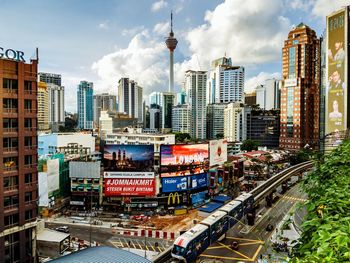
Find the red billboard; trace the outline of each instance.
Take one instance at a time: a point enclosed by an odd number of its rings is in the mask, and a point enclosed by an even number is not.
[[[105,196],[155,196],[155,179],[147,178],[122,178],[104,178],[104,192]]]
[[[208,170],[209,166],[209,157],[208,144],[192,144],[190,145],[161,145],[160,153],[161,175],[163,177],[171,177],[191,175],[195,174],[204,173]]]

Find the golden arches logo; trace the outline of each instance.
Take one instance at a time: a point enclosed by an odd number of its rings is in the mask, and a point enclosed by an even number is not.
[[[168,205],[170,205],[172,203],[173,205],[176,204],[176,200],[178,205],[179,203],[180,205],[180,197],[178,192],[174,192],[176,193],[170,193],[168,197]],[[172,198],[172,202],[171,201]]]

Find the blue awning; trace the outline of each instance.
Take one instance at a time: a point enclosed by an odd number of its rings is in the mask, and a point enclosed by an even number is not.
[[[216,197],[212,198],[212,201],[220,203],[226,203],[231,200],[231,197],[224,195],[217,195],[219,196],[214,196]]]
[[[222,203],[211,202],[199,208],[198,210],[203,212],[210,213],[211,213],[225,204]]]

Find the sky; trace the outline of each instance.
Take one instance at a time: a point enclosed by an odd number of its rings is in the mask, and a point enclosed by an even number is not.
[[[184,78],[184,71],[189,70],[209,70],[211,60],[224,56],[231,57],[234,65],[245,66],[245,91],[249,92],[269,78],[281,76],[281,50],[290,30],[302,21],[316,31],[317,35],[321,36],[325,28],[327,15],[345,5],[350,5],[350,0],[161,0],[34,0],[0,0],[0,23],[1,27],[0,46],[5,49],[9,48],[24,51],[27,62],[35,52],[35,48],[39,47],[39,71],[61,74],[65,92],[65,105],[67,111],[76,112],[76,88],[81,80],[94,81],[94,95],[106,92],[117,95],[118,80],[122,77],[128,77],[138,82],[144,89],[144,99],[148,102],[147,95],[154,91],[166,91],[168,87],[169,61],[169,54],[164,42],[170,31],[170,11],[174,13],[174,33],[179,42],[175,52],[175,91],[180,92]]]

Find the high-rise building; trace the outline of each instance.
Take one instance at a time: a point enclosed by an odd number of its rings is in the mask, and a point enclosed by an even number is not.
[[[174,107],[173,106],[172,113],[172,131],[175,132],[186,133],[191,134],[191,109],[188,104],[181,104]]]
[[[241,142],[247,139],[247,129],[248,119],[250,119],[251,107],[238,102],[229,103],[224,110],[224,137],[230,142]]]
[[[222,57],[224,58],[215,59],[212,63],[210,72],[208,73],[207,88],[207,100],[209,104],[216,103],[243,102],[244,96],[243,97],[244,85],[244,68],[240,66],[232,66],[231,58]]]
[[[37,148],[37,73],[38,60],[32,60],[27,64],[21,61],[6,59],[0,59],[0,98],[3,104],[0,113],[0,135],[1,139],[0,150],[0,159],[3,163],[0,167],[0,183],[1,187],[0,196],[0,262],[36,262],[36,226],[38,191]]]
[[[160,131],[162,128],[162,110],[160,106],[156,104],[151,104],[149,108],[149,127],[146,128],[149,128],[151,130],[156,131],[154,130]]]
[[[47,83],[48,84],[54,84],[58,86],[62,86],[62,79],[60,74],[49,73],[39,72],[38,75],[38,81]]]
[[[245,93],[244,96],[244,103],[249,106],[252,106],[257,104],[256,100],[257,96],[256,95],[256,91],[254,91],[250,93]]]
[[[251,111],[250,118],[248,115],[247,122],[247,139],[250,139],[256,142],[261,146],[271,148],[269,149],[274,149],[279,147],[280,125],[280,111],[277,109],[270,110],[256,109],[252,109]]]
[[[161,109],[162,125],[163,132],[167,132],[171,130],[172,126],[172,109],[174,105],[175,97],[173,93],[167,92],[162,92],[161,95],[160,105]]]
[[[280,148],[293,149],[300,149],[307,145],[317,148],[319,135],[319,99],[320,77],[320,43],[314,30],[301,22],[299,25],[290,31],[283,47],[283,71],[282,69],[283,84],[281,92],[281,111]]]
[[[161,92],[153,92],[151,93],[150,93],[148,97],[149,97],[149,105],[155,104],[160,106],[161,100]]]
[[[186,94],[191,110],[191,127],[192,131],[191,133],[191,137],[197,139],[206,139],[206,107],[207,103],[206,98],[206,93],[207,71],[198,71],[188,70],[185,74],[185,86]]]
[[[174,37],[173,26],[173,16],[171,12],[171,30],[168,37],[167,37],[165,42],[167,47],[169,50],[170,61],[169,66],[169,90],[167,90],[171,93],[174,93],[174,69],[173,71],[174,65],[174,51],[176,48],[178,42],[176,38]]]
[[[98,128],[99,124],[100,112],[103,111],[116,111],[116,97],[115,95],[111,95],[107,93],[102,93],[104,94],[97,94],[93,96],[94,119],[94,123]]]
[[[186,93],[183,89],[181,92],[176,94],[177,95],[176,100],[176,105],[182,105],[186,103]]]
[[[65,107],[64,98],[65,90],[63,86],[59,86],[55,84],[49,83],[47,85],[48,89],[49,107],[49,119],[50,127],[53,132],[58,132],[60,126],[64,126],[65,124]]]
[[[280,89],[281,81],[279,80],[273,79],[269,79],[267,80],[266,80],[264,85],[260,85],[256,87],[256,104],[259,104],[260,108],[263,109],[267,110],[274,109],[279,109],[280,107]]]
[[[325,135],[329,136],[331,134],[333,146],[339,144],[339,138],[343,131],[347,130],[350,126],[350,119],[349,86],[350,73],[349,52],[349,34],[350,6],[347,6],[327,16],[326,43],[327,56],[326,61],[326,74],[325,79],[327,80],[325,94],[325,108],[326,108],[324,116],[325,120]],[[325,148],[329,148],[327,144]]]
[[[224,111],[227,105],[227,103],[214,103],[212,104],[208,104],[207,107],[207,129],[206,127],[207,135],[207,139],[213,139],[222,138],[224,135]]]
[[[130,117],[138,119],[139,123],[143,123],[143,89],[133,80],[129,80],[129,78],[121,78],[118,83],[118,100],[119,112],[123,112],[129,115]]]
[[[37,116],[38,120],[38,130],[42,131],[49,130],[50,126],[49,125],[49,101],[48,88],[46,83],[44,82],[38,82],[37,91],[38,89],[37,101],[38,99],[38,112]]]
[[[78,127],[79,129],[88,130],[92,130],[93,128],[93,82],[81,81],[79,85],[78,86],[77,94],[78,118]]]

